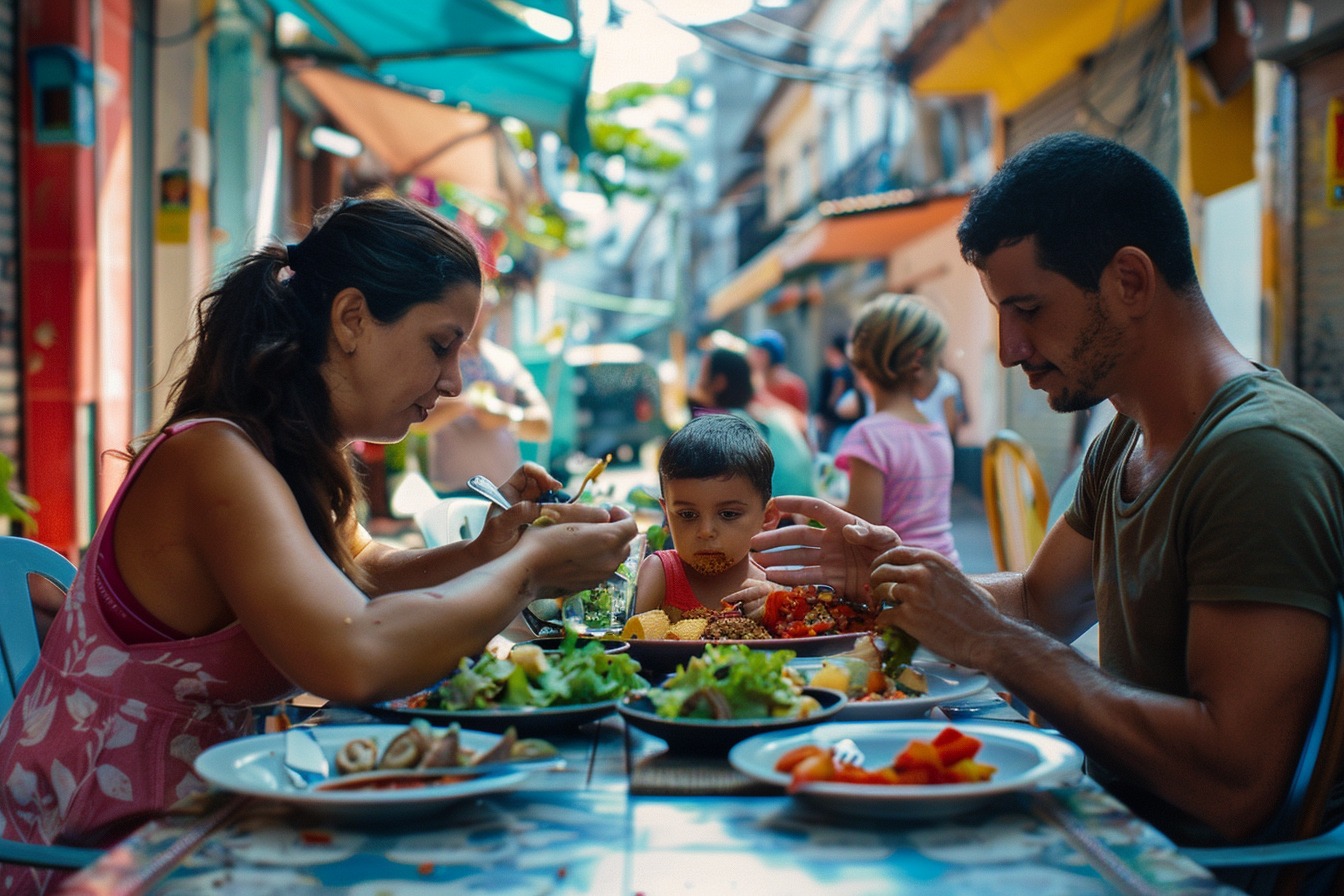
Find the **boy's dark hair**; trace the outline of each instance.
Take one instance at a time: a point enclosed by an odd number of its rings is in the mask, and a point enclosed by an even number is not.
[[[671,436],[662,450],[658,466],[661,485],[665,486],[666,481],[680,479],[707,479],[743,475],[766,502],[772,497],[771,483],[774,470],[774,459],[771,450],[756,425],[733,414],[706,414],[695,418]]]
[[[982,269],[986,258],[1000,248],[1034,236],[1037,262],[1044,269],[1059,273],[1084,290],[1096,291],[1101,273],[1121,247],[1134,246],[1147,254],[1169,287],[1180,294],[1197,287],[1187,219],[1179,197],[1167,178],[1142,156],[1116,142],[1080,133],[1062,133],[1041,138],[1014,155],[972,198],[957,231],[963,259]]]

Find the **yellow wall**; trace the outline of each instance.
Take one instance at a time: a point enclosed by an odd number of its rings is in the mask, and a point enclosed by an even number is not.
[[[1187,67],[1189,91],[1189,148],[1193,191],[1204,196],[1211,196],[1255,178],[1254,145],[1255,101],[1253,84],[1249,82],[1230,98],[1221,103],[1216,100],[1197,65]]]
[[[917,92],[941,94],[995,92],[1001,114],[1010,114],[1076,69],[1080,61],[1148,19],[1164,0],[1004,0],[954,47],[913,82]]]

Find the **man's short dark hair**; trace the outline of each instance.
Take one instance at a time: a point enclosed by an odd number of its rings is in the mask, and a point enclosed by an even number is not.
[[[693,419],[669,438],[661,453],[658,466],[660,483],[680,479],[707,479],[743,475],[761,496],[763,501],[768,501],[772,494],[771,485],[774,469],[774,456],[756,424],[732,414],[706,414]]]
[[[980,269],[995,250],[1034,236],[1038,265],[1062,275],[1084,290],[1096,291],[1102,271],[1122,246],[1134,246],[1147,254],[1169,287],[1182,294],[1197,285],[1186,215],[1178,194],[1164,175],[1142,156],[1114,141],[1079,133],[1060,133],[1037,140],[1007,160],[1002,167],[972,198],[957,231],[963,258]]]

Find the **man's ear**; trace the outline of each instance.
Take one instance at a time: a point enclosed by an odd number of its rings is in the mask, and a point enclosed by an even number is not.
[[[373,322],[362,291],[353,287],[348,287],[339,291],[333,299],[330,313],[333,338],[344,354],[353,354],[364,333]]]
[[[1125,245],[1117,251],[1102,273],[1103,292],[1108,292],[1117,298],[1130,316],[1138,317],[1146,314],[1159,286],[1159,276],[1150,256],[1140,248]]]

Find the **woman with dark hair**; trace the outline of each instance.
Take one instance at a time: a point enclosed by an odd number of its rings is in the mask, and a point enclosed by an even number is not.
[[[812,451],[802,435],[792,426],[790,418],[772,406],[756,400],[751,368],[745,353],[719,346],[702,357],[701,367],[692,393],[698,406],[693,408],[693,417],[705,413],[732,413],[754,422],[763,434],[774,456],[775,465],[772,487],[777,494],[812,494]]]
[[[535,465],[522,466],[502,488],[516,506],[492,518],[476,540],[428,550],[405,550],[373,542],[356,520],[362,490],[350,462],[352,441],[395,442],[439,400],[461,392],[458,353],[477,315],[482,283],[474,244],[456,226],[415,203],[394,199],[346,200],[325,208],[301,243],[263,248],[241,260],[201,302],[186,370],[174,387],[166,422],[131,448],[131,465],[94,537],[68,598],[47,635],[38,664],[0,726],[0,822],[7,837],[39,843],[106,844],[202,785],[191,764],[206,746],[254,732],[252,708],[305,690],[337,702],[367,705],[432,685],[507,626],[530,600],[584,589],[608,577],[624,558],[636,525],[625,513],[581,505],[545,508],[562,525],[528,527],[542,511],[535,499],[560,484]],[[50,884],[42,870],[0,866],[4,892],[37,892]]]

